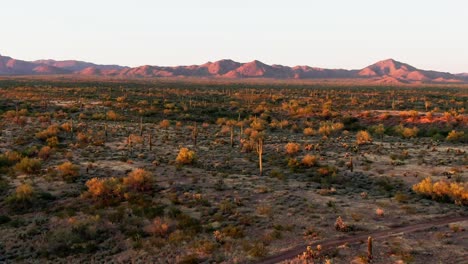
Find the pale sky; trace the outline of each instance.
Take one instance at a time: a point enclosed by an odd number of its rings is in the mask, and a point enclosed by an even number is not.
[[[468,0],[320,0],[289,0],[285,1],[267,0],[153,0],[0,0],[0,54],[24,60],[49,59],[73,59],[89,61],[101,64],[117,64],[129,66],[152,65],[170,66],[198,64],[228,58],[241,62],[247,62],[256,59],[269,64],[302,65],[331,68],[359,69],[380,60],[393,58],[422,69],[448,71],[453,73],[468,72]]]

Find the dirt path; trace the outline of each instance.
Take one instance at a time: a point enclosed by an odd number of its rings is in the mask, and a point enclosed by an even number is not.
[[[305,251],[306,247],[310,245],[313,248],[320,244],[323,250],[327,250],[347,243],[356,243],[362,241],[367,241],[368,236],[372,236],[373,239],[380,239],[392,236],[399,233],[408,233],[426,229],[437,226],[445,225],[451,223],[463,221],[468,221],[468,216],[449,216],[446,217],[434,219],[427,222],[410,225],[407,226],[397,227],[385,230],[371,232],[348,237],[339,238],[316,242],[312,244],[298,246],[279,254],[268,257],[258,262],[260,264],[265,264],[276,263],[294,258]]]

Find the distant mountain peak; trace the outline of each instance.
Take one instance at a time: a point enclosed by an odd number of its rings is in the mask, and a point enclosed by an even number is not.
[[[59,61],[51,60],[23,61],[0,55],[0,75],[24,75],[71,74],[87,76],[110,76],[146,78],[151,77],[212,77],[235,78],[273,78],[277,79],[344,78],[366,78],[376,83],[387,84],[415,83],[430,82],[434,83],[459,82],[468,81],[468,74],[453,74],[419,69],[391,58],[379,61],[360,70],[328,69],[306,66],[307,65],[291,67],[276,64],[268,65],[258,60],[242,63],[229,59],[222,59],[214,62],[210,61],[201,65],[166,67],[146,65],[132,68],[116,65],[101,65],[88,62],[72,60]]]
[[[387,58],[389,59],[382,60],[377,62],[376,64],[400,64],[402,63],[392,58]]]

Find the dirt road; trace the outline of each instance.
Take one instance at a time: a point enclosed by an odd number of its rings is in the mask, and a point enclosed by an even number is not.
[[[260,264],[267,264],[276,263],[294,258],[306,250],[306,247],[310,245],[313,248],[320,244],[323,250],[327,250],[347,243],[355,243],[363,241],[367,241],[368,236],[372,236],[373,240],[377,240],[392,236],[399,233],[409,233],[434,227],[462,221],[468,221],[468,216],[450,216],[434,219],[426,222],[383,230],[360,234],[348,237],[339,238],[321,241],[316,242],[312,244],[298,246],[279,254],[268,257],[258,262]]]

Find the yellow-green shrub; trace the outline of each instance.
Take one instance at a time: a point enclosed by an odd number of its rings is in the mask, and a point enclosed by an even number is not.
[[[427,177],[418,184],[413,185],[413,191],[420,194],[424,196],[430,197],[435,200],[448,201],[453,201],[457,204],[464,205],[468,205],[468,189],[466,184],[461,183],[449,182],[442,180],[433,183],[431,178]]]

